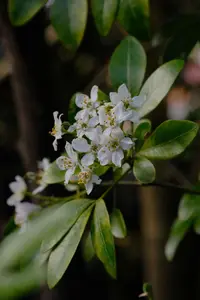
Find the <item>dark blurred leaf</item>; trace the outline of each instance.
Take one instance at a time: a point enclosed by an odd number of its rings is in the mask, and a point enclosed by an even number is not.
[[[108,34],[115,19],[116,14],[118,6],[118,1],[120,0],[91,0],[91,4],[92,14],[93,14],[97,29],[101,35],[105,36]]]
[[[82,251],[83,257],[87,263],[88,262],[95,256],[95,253],[93,245],[91,236],[91,232],[89,230],[85,235],[82,240]]]
[[[22,25],[27,22],[44,6],[47,1],[48,0],[9,0],[8,5],[9,16],[11,21],[13,25],[18,26]]]
[[[117,167],[115,171],[114,169],[114,173],[113,176],[115,181],[116,181],[122,177],[130,168],[130,165],[128,163],[124,163],[121,168]]]
[[[140,151],[139,150],[142,146],[144,142],[144,140],[147,134],[151,132],[151,121],[147,119],[142,119],[136,126],[134,130],[134,137],[137,139],[135,143],[136,145],[136,151]]]
[[[60,39],[64,44],[64,45],[72,50],[76,50],[80,44],[82,40],[84,33],[86,25],[87,20],[88,8],[87,0],[55,0],[50,9],[50,15],[52,24],[56,31]]]
[[[146,55],[142,46],[134,37],[129,36],[125,38],[115,50],[111,58],[109,69],[110,76],[113,87],[118,88],[121,84],[125,83],[127,86],[132,96],[138,93],[142,83],[144,77],[146,66]]]
[[[108,273],[114,278],[116,278],[116,266],[115,249],[113,236],[111,230],[110,222],[108,213],[104,201],[100,199],[96,201],[96,205],[94,211],[93,218],[92,233],[92,237],[94,248],[98,258],[100,259]]]
[[[4,229],[3,236],[4,234],[4,237],[8,235],[14,231],[17,227],[14,220],[14,216],[12,216],[6,225]]]
[[[154,181],[155,180],[156,172],[154,165],[146,158],[144,157],[136,157],[134,161],[133,172],[136,178],[136,179],[142,183],[150,183]]]
[[[127,234],[127,231],[125,222],[122,214],[120,210],[116,208],[115,208],[110,216],[111,230],[114,237],[119,238],[125,238]]]
[[[145,142],[138,154],[146,157],[150,159],[162,159],[160,160],[170,159],[182,153],[195,137],[200,127],[195,123],[190,121],[180,120],[167,120],[157,127],[155,131],[152,134]]]
[[[179,207],[178,210],[178,218],[181,220],[186,220],[190,218],[192,216],[200,216],[200,195],[186,194],[184,194],[180,201]]]
[[[133,35],[134,36],[140,40],[147,40],[150,38],[149,21],[149,0],[120,0],[120,3],[118,15],[118,19],[119,21],[129,34]]]
[[[140,92],[140,95],[146,97],[146,101],[143,106],[139,109],[139,113],[141,117],[145,116],[153,110],[154,110],[167,94],[178,75],[183,67],[184,63],[182,60],[173,60],[161,66],[147,79],[142,88]]]
[[[48,262],[47,280],[50,288],[53,288],[58,282],[62,277],[69,265],[75,253],[82,236],[91,213],[93,206],[92,204],[87,210],[82,213],[82,214],[73,226],[69,232],[63,239],[60,244],[56,247],[56,249],[51,252]]]

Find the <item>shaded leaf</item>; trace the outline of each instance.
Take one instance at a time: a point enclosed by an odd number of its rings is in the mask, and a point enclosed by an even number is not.
[[[196,123],[190,121],[178,120],[167,120],[160,125],[156,129],[152,134],[145,142],[138,154],[146,157],[150,159],[162,159],[160,160],[170,159],[182,153],[195,137],[198,131],[199,127]]]
[[[140,151],[139,150],[142,146],[144,142],[144,140],[147,134],[151,132],[151,121],[147,119],[142,119],[137,125],[134,131],[134,137],[137,139],[135,143],[136,145],[136,151]]]
[[[118,6],[118,0],[92,0],[91,3],[92,14],[93,14],[97,29],[101,35],[106,36],[109,32],[114,21]]]
[[[182,60],[173,60],[159,67],[147,80],[144,84],[140,92],[140,96],[144,96],[147,100],[144,104],[138,111],[141,117],[145,116],[153,110],[154,110],[167,94],[175,80],[179,74],[183,67],[184,63]]]
[[[109,72],[112,84],[117,89],[121,84],[125,83],[132,94],[133,95],[137,94],[141,86],[144,77],[146,66],[146,55],[144,50],[142,46],[134,37],[128,36],[123,40],[115,50],[111,58],[109,68]]]
[[[136,178],[136,179],[142,183],[150,183],[154,181],[155,180],[156,172],[154,165],[148,159],[144,157],[136,157],[134,161],[133,172]]]
[[[48,0],[28,0],[30,1],[22,0],[9,0],[8,5],[9,16],[11,21],[13,25],[18,26],[22,25],[27,22],[44,6],[47,1]]]
[[[122,177],[130,168],[130,165],[128,163],[124,163],[121,168],[117,167],[115,171],[114,169],[114,173],[113,176],[115,181],[116,181]]]
[[[80,44],[83,37],[86,25],[88,10],[87,0],[55,0],[50,9],[50,15],[52,24],[60,39],[64,44],[64,45],[72,50],[76,50]]]
[[[4,234],[4,237],[8,235],[14,231],[16,228],[17,230],[17,227],[14,220],[14,216],[12,216],[6,225],[4,229],[3,236]]]
[[[82,251],[83,257],[86,262],[89,262],[95,255],[95,253],[92,241],[91,233],[89,230],[85,235],[82,240]]]
[[[75,253],[84,231],[92,210],[93,206],[92,205],[85,211],[84,211],[69,232],[63,239],[60,244],[56,247],[56,249],[51,252],[48,263],[47,278],[48,284],[50,288],[53,288],[58,282],[62,277],[69,265]]]
[[[126,237],[127,233],[126,225],[122,214],[120,210],[116,208],[115,208],[110,216],[111,230],[114,237],[118,238],[122,238]]]
[[[93,216],[92,234],[92,238],[95,251],[98,258],[100,259],[108,273],[114,278],[116,278],[116,266],[115,249],[113,236],[111,230],[110,222],[108,213],[104,201],[100,198],[96,203]]]

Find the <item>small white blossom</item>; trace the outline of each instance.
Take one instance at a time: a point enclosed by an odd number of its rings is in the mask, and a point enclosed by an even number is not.
[[[98,151],[98,158],[101,165],[106,165],[111,163],[112,162],[115,166],[120,167],[121,167],[122,161],[124,157],[124,150],[127,150],[133,147],[134,143],[131,138],[127,137],[125,137],[123,132],[119,127],[113,128],[115,129],[108,128],[103,132],[101,144],[102,144],[102,148]]]
[[[10,190],[14,193],[7,199],[7,204],[10,206],[15,206],[23,200],[25,196],[25,194],[27,190],[27,186],[24,180],[21,176],[16,176],[15,179],[16,181],[10,183],[9,186]]]
[[[70,143],[68,142],[66,142],[65,151],[66,149],[67,156],[60,156],[56,161],[58,167],[62,170],[66,170],[65,176],[65,180],[64,184],[67,185],[70,180],[76,169],[76,168],[79,164],[78,159],[78,155],[73,149]]]
[[[131,121],[137,123],[139,120],[139,115],[137,111],[137,109],[141,107],[144,103],[146,101],[145,97],[141,96],[136,96],[132,98],[130,93],[128,90],[127,85],[123,84],[118,88],[118,92],[112,92],[110,93],[110,97],[112,104],[116,106],[118,111],[118,117],[120,120],[120,122],[127,121]]]
[[[88,195],[90,194],[93,188],[94,184],[100,184],[102,180],[96,175],[92,173],[92,170],[88,168],[82,168],[81,172],[79,172],[78,177],[78,184],[83,184],[85,187],[86,191]]]
[[[45,158],[43,158],[43,160],[38,162],[38,167],[39,171],[36,174],[35,178],[38,185],[39,186],[35,189],[34,189],[32,193],[35,194],[42,192],[48,185],[45,181],[45,170],[46,172],[50,165],[50,163],[49,159]]]
[[[15,224],[21,227],[22,231],[24,231],[26,227],[29,217],[34,213],[40,210],[42,208],[38,205],[37,205],[27,202],[21,202],[23,203],[18,203],[15,207],[15,216],[14,218]]]
[[[90,99],[87,95],[79,93],[76,96],[75,102],[78,107],[84,110],[86,109],[90,116],[96,116],[96,109],[100,104],[98,100],[98,88],[96,85],[92,87],[90,95]]]
[[[58,113],[56,110],[53,114],[54,120],[54,126],[52,130],[51,135],[54,136],[55,139],[53,143],[54,150],[57,151],[57,140],[62,138],[63,133],[62,130],[62,123],[61,116],[64,114],[60,114],[58,117]]]

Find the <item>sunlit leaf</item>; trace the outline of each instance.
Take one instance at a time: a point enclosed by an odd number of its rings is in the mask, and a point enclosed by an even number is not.
[[[65,176],[65,172],[67,171],[60,170],[57,165],[55,161],[54,162],[50,164],[49,168],[45,171],[44,176],[44,181],[48,184],[52,184],[64,182]]]
[[[127,233],[126,225],[122,214],[120,210],[116,208],[115,208],[110,216],[111,230],[114,237],[118,238],[122,238],[126,237]]]
[[[145,116],[153,110],[154,110],[167,94],[175,80],[179,74],[183,67],[184,63],[182,60],[173,60],[159,67],[147,80],[144,84],[140,92],[140,95],[146,97],[146,101],[143,106],[139,109],[139,113],[141,117]]]
[[[152,134],[145,142],[138,154],[147,158],[152,159],[160,159],[164,160],[173,158],[182,153],[195,137],[198,131],[199,127],[196,123],[190,121],[180,120],[167,120],[160,125],[156,129]]]
[[[111,230],[110,222],[109,217],[104,201],[101,199],[96,202],[96,204],[93,216],[92,237],[94,247],[97,257],[100,259],[108,273],[114,278],[116,278],[116,266],[115,249],[113,237]]]
[[[154,165],[148,159],[144,157],[136,157],[134,161],[133,172],[136,178],[136,179],[142,183],[150,183],[154,181],[155,179],[156,173]]]
[[[123,40],[115,50],[111,58],[109,69],[110,76],[113,87],[118,88],[121,84],[125,83],[133,96],[138,93],[142,83],[144,77],[146,66],[146,55],[144,50],[142,46],[134,37],[128,36]]]

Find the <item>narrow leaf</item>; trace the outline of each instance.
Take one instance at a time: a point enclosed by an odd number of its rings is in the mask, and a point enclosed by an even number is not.
[[[13,25],[18,26],[22,25],[29,21],[45,4],[48,1],[46,0],[9,0],[8,5],[9,16],[11,21]]]
[[[195,137],[197,134],[199,127],[196,123],[190,121],[178,120],[167,120],[160,125],[156,129],[152,134],[145,142],[138,154],[146,157],[150,159],[159,159],[161,160],[170,159],[182,153]]]
[[[51,252],[48,263],[47,278],[48,284],[50,288],[52,288],[56,285],[63,275],[68,267],[75,253],[82,236],[91,213],[93,206],[91,205],[79,218],[70,231],[64,238],[57,248]]]
[[[136,157],[134,163],[133,170],[134,176],[135,174],[136,179],[142,183],[150,183],[154,181],[155,179],[156,173],[154,165],[146,158],[144,157]]]
[[[114,21],[118,6],[118,0],[92,0],[91,3],[92,14],[93,14],[97,29],[101,35],[106,36],[109,32]]]
[[[140,92],[140,96],[145,96],[147,100],[146,101],[143,106],[139,109],[139,113],[141,117],[145,116],[153,110],[154,110],[167,94],[175,80],[179,74],[183,67],[184,63],[182,60],[173,60],[158,68],[147,80],[144,84]]]
[[[64,45],[72,50],[76,50],[80,43],[83,37],[86,25],[88,10],[87,0],[56,0],[51,7],[50,12],[51,21],[53,26],[57,33],[59,38],[64,44]]]
[[[110,76],[112,84],[117,89],[121,84],[125,83],[127,86],[130,92],[134,95],[138,93],[142,83],[144,77],[146,66],[146,55],[142,46],[134,37],[129,36],[125,38],[115,50],[111,58],[109,69]]]
[[[101,199],[96,202],[96,205],[94,211],[93,220],[92,233],[92,237],[94,248],[98,258],[100,259],[108,273],[114,278],[116,278],[116,266],[115,249],[113,236],[111,230],[110,222],[109,217],[104,201]]]
[[[91,233],[89,230],[85,235],[82,240],[82,251],[83,257],[86,262],[89,262],[95,255],[95,253],[92,241]]]
[[[125,222],[122,214],[120,210],[115,208],[110,216],[111,228],[112,233],[114,237],[119,238],[125,238],[127,234],[127,231]]]

